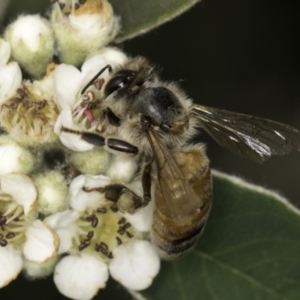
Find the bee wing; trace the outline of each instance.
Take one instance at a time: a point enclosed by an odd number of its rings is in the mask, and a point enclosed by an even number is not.
[[[190,217],[196,213],[201,207],[203,203],[199,197],[192,188],[185,178],[180,168],[172,154],[154,130],[150,130],[149,135],[149,139],[153,152],[157,168],[158,182],[163,198],[156,201],[158,206],[162,205],[168,211],[168,216],[182,223],[188,223],[191,219]],[[159,203],[159,201],[163,201],[163,203]]]
[[[270,120],[213,108],[197,105],[192,108],[192,113],[200,122],[201,127],[215,139],[220,145],[239,155],[247,157],[257,161],[262,162],[267,159],[272,155],[284,155],[294,150],[300,150],[300,131],[290,126]]]

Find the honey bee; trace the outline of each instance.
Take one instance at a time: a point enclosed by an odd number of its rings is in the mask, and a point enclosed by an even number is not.
[[[239,155],[261,162],[273,155],[284,155],[295,149],[300,151],[300,132],[294,128],[274,121],[194,104],[175,83],[162,81],[159,77],[157,68],[142,57],[137,57],[127,61],[124,65],[114,70],[108,65],[98,73],[82,91],[83,96],[92,84],[100,83],[98,78],[104,70],[109,69],[111,77],[99,87],[102,96],[96,102],[88,104],[90,108],[97,107],[102,112],[97,120],[99,125],[95,132],[76,132],[84,140],[95,145],[104,146],[110,153],[122,152],[139,158],[140,168],[136,175],[142,183],[142,195],[138,194],[123,184],[112,184],[100,189],[105,195],[107,199],[118,204],[124,196],[131,198],[131,207],[127,210],[132,213],[147,205],[151,199],[155,200],[151,239],[161,257],[168,260],[180,257],[192,248],[203,231],[212,205],[212,182],[209,161],[205,153],[205,146],[191,141],[201,129],[207,132],[221,145]],[[63,130],[72,132],[71,128],[63,128]]]

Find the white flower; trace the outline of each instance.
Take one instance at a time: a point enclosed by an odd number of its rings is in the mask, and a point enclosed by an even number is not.
[[[81,72],[73,66],[64,64],[59,65],[55,70],[54,78],[54,82],[57,101],[62,109],[62,111],[55,125],[55,131],[59,136],[63,144],[70,149],[76,151],[85,151],[90,150],[95,146],[81,139],[80,134],[76,133],[77,132],[93,130],[97,124],[93,115],[89,107],[90,105],[98,96],[101,97],[101,87],[95,87],[92,83],[90,88],[81,95],[82,90],[98,72],[108,65],[114,67],[125,62],[127,58],[121,51],[113,48],[106,48],[101,51],[101,53],[92,57],[84,63],[81,69]],[[109,77],[109,72],[107,68],[98,78],[96,82],[105,82]],[[63,127],[70,129],[75,132],[70,132],[61,129]]]
[[[80,4],[80,2],[72,3],[68,0],[64,0],[54,4],[51,18],[52,26],[54,30],[58,46],[59,57],[62,62],[79,66],[89,55],[93,55],[108,44],[116,35],[119,29],[119,19],[114,16],[112,6],[105,0],[87,0]]]
[[[6,259],[9,264],[6,268],[0,268],[0,287],[5,285],[15,278],[21,270],[23,263],[22,256],[31,261],[39,263],[44,262],[52,258],[56,255],[59,244],[58,235],[46,224],[39,220],[34,220],[36,216],[33,212],[37,202],[37,192],[33,183],[29,177],[19,174],[8,174],[0,177],[0,223],[1,227],[0,242],[0,260]]]
[[[126,287],[138,290],[148,287],[159,270],[159,257],[150,242],[135,238],[135,236],[145,236],[133,224],[145,231],[150,230],[149,220],[152,214],[152,207],[144,210],[135,217],[135,214],[130,217],[132,224],[128,222],[129,214],[124,214],[118,211],[116,204],[105,199],[103,189],[111,183],[110,178],[100,175],[96,176],[80,175],[71,182],[69,194],[70,198],[70,205],[72,209],[54,214],[46,218],[45,222],[55,230],[59,236],[61,242],[58,254],[69,253],[70,255],[63,258],[56,267],[54,273],[54,281],[61,293],[73,299],[91,299],[100,288],[104,288],[108,277],[108,268],[113,277]],[[128,269],[128,278],[125,279],[126,269]],[[147,223],[143,225],[143,217]],[[71,285],[77,288],[70,289]],[[140,282],[135,284],[132,282]]]
[[[9,132],[10,136],[19,142],[29,146],[46,143],[54,142],[57,138],[57,136],[54,132],[53,128],[58,115],[58,108],[54,100],[53,71],[54,67],[50,66],[45,77],[39,81],[23,81],[22,85],[17,89],[10,99],[6,99],[6,101],[2,106],[0,112],[0,121],[2,126]]]
[[[17,89],[20,87],[22,79],[22,74],[19,66],[17,62],[8,62],[11,54],[11,49],[9,43],[2,39],[0,39],[0,105],[1,105],[15,94]]]

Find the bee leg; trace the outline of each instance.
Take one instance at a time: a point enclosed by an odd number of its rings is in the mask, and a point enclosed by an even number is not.
[[[151,172],[151,163],[145,165],[142,176],[142,181],[143,197],[144,201],[148,203],[151,199],[151,185],[152,181]]]
[[[136,155],[138,154],[138,148],[134,146],[127,142],[118,139],[112,138],[105,138],[98,134],[97,134],[90,132],[82,132],[71,129],[66,127],[62,127],[61,130],[67,132],[74,134],[80,135],[82,139],[89,143],[90,143],[97,146],[104,146],[108,151],[110,150],[114,150],[118,152],[121,152],[129,154]]]
[[[112,209],[119,210],[123,212],[133,213],[137,210],[145,205],[145,201],[139,196],[129,188],[124,185],[120,184],[111,184],[104,187],[92,188],[83,188],[84,191],[89,192],[93,192],[95,191],[100,193],[104,193],[106,199],[113,202]]]
[[[88,132],[82,132],[81,134],[81,138],[87,142],[97,146],[105,146],[109,149],[114,150],[120,152],[131,154],[135,155],[138,154],[138,148],[124,141],[118,139],[110,138],[105,139],[105,138],[97,134]]]
[[[151,164],[147,164],[144,168],[142,176],[142,181],[143,197],[141,197],[128,187],[124,185],[120,184],[110,184],[104,187],[92,188],[93,189],[85,188],[82,189],[87,192],[91,192],[95,191],[100,193],[104,193],[106,199],[115,203],[117,208],[117,209],[123,212],[127,212],[133,214],[139,209],[147,205],[151,199]],[[112,208],[116,207],[113,204]]]

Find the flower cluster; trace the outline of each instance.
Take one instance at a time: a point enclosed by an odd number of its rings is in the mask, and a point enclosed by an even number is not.
[[[113,13],[111,5],[105,0],[53,1],[49,20],[37,15],[23,15],[7,27],[0,41],[0,227],[0,288],[8,284],[23,270],[29,278],[40,278],[54,273],[54,282],[61,293],[73,299],[90,299],[106,284],[109,274],[128,289],[139,290],[147,288],[159,271],[160,260],[148,237],[150,229],[153,205],[149,205],[132,214],[121,210],[117,203],[107,200],[103,188],[114,183],[129,185],[137,194],[141,194],[141,183],[134,180],[139,166],[137,160],[115,155],[82,139],[80,132],[94,132],[101,129],[97,116],[102,113],[96,103],[101,96],[103,83],[111,76],[105,66],[109,65],[113,68],[124,63],[128,58],[119,49],[105,47],[116,35],[120,27],[119,20]],[[95,80],[95,75],[103,69],[102,73]]]

